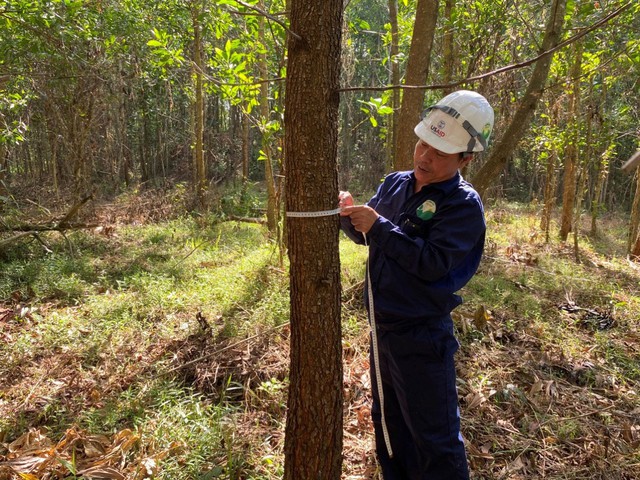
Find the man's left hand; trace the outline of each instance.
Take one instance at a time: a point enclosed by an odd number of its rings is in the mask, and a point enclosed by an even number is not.
[[[343,208],[340,214],[342,216],[349,216],[352,224],[357,231],[363,233],[367,234],[379,216],[377,212],[369,206],[363,205],[358,206],[348,206]]]

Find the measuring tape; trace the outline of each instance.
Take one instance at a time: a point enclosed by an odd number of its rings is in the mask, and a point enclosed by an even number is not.
[[[335,215],[340,213],[342,209],[340,207],[332,210],[321,211],[309,212],[293,212],[287,211],[286,214],[287,217],[302,218],[307,218],[327,216]]]
[[[370,326],[372,334],[372,342],[374,365],[378,394],[380,402],[382,430],[385,443],[389,457],[393,458],[393,453],[385,417],[384,406],[384,398],[381,374],[380,368],[377,333],[374,309],[373,295],[370,276],[369,257],[367,257],[367,274],[368,296]],[[335,215],[341,213],[342,207],[331,210],[310,212],[286,212],[286,217],[303,218],[310,218]],[[363,234],[365,245],[369,247],[366,234]]]
[[[379,354],[376,323],[375,318],[373,295],[370,273],[369,262],[369,255],[367,258],[367,286],[370,326],[372,334],[372,343],[374,366],[378,395],[380,400],[381,418],[383,436],[389,457],[393,459],[393,454],[386,422],[384,404],[384,398],[382,382],[382,377],[380,369]],[[366,234],[363,234],[365,245],[369,246]]]

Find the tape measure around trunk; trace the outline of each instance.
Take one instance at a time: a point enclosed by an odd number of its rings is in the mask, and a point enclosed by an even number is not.
[[[379,359],[379,354],[377,332],[375,317],[373,294],[371,285],[369,255],[367,258],[367,286],[369,313],[370,326],[372,334],[372,343],[374,367],[378,394],[380,403],[382,430],[385,443],[389,457],[393,459],[393,452],[390,441],[386,420],[384,404],[384,398],[382,382]],[[365,245],[369,246],[366,234],[363,234]]]
[[[341,208],[335,208],[337,209],[323,211],[307,212],[293,212],[287,211],[286,214],[287,217],[302,218],[309,218],[327,216],[338,214],[341,212]]]

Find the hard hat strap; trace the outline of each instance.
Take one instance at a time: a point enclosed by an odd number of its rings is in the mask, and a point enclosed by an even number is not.
[[[431,110],[436,109],[441,111],[459,121],[460,124],[467,132],[472,137],[468,143],[466,152],[469,153],[473,152],[477,138],[485,151],[487,147],[486,141],[482,135],[477,132],[477,131],[466,119],[460,122],[461,113],[449,106],[433,105],[424,110],[421,116],[421,120],[423,120]]]

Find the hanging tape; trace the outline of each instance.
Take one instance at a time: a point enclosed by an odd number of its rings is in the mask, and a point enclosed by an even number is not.
[[[286,214],[287,217],[306,218],[316,217],[329,216],[337,214],[341,212],[341,207],[331,210],[322,211],[308,212],[291,212],[287,211]]]
[[[379,344],[377,334],[377,326],[375,316],[375,311],[372,287],[370,273],[370,257],[368,254],[366,264],[367,284],[367,288],[370,326],[372,338],[372,348],[374,368],[381,412],[381,420],[383,436],[387,451],[390,458],[394,456],[390,440],[386,419],[384,394],[383,390],[379,356]],[[367,235],[363,233],[365,246],[369,247]]]

